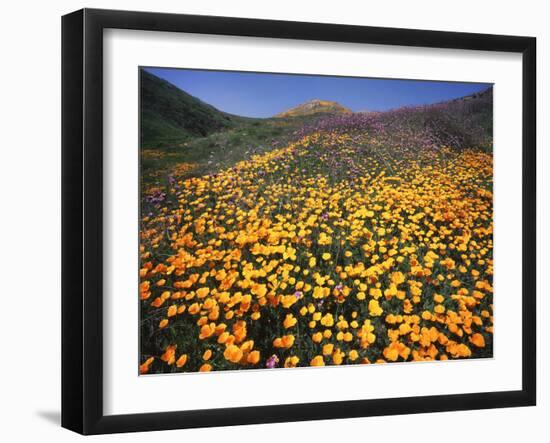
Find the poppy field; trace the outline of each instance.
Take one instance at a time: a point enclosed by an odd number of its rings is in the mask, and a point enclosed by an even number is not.
[[[493,357],[493,176],[492,133],[479,123],[479,111],[491,97],[481,96],[467,101],[373,113],[352,113],[316,116],[292,126],[282,140],[270,139],[261,150],[248,146],[233,164],[213,165],[183,160],[168,150],[141,149],[142,160],[162,161],[163,168],[141,185],[139,298],[140,308],[140,374],[146,374],[386,363]]]

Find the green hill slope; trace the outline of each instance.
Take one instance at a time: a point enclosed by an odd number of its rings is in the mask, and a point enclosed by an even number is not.
[[[141,73],[140,86],[141,113],[140,118],[140,142],[142,147],[166,146],[184,141],[192,137],[205,136],[224,129],[232,127],[248,119],[224,113],[185,92],[168,82],[142,69]]]

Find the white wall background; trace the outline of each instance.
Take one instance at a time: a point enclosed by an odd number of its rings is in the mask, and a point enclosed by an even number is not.
[[[548,12],[544,3],[536,0],[483,2],[466,0],[459,2],[393,0],[389,2],[362,2],[347,0],[335,2],[280,0],[275,2],[204,0],[186,3],[163,0],[107,0],[31,2],[22,0],[7,2],[2,7],[0,89],[0,196],[1,200],[0,285],[0,435],[3,441],[76,441],[84,438],[59,427],[60,397],[60,15],[82,7],[112,8],[350,24],[537,36],[538,40],[539,227],[549,223],[549,206],[542,207],[543,196],[548,197],[550,189],[542,171],[550,173],[549,155],[543,155],[543,138],[549,131],[544,127],[550,118],[550,91],[543,88],[542,79],[550,74],[550,29],[547,24]],[[332,442],[346,439],[427,442],[543,440],[547,433],[546,421],[550,413],[550,388],[545,376],[550,367],[546,343],[550,338],[550,327],[543,322],[550,284],[539,277],[539,386],[537,407],[466,412],[340,420],[120,435],[96,437],[93,441],[112,441],[153,442],[162,438],[226,442],[295,441],[301,439]],[[550,260],[540,253],[549,246],[549,236],[539,228],[539,276],[547,271]]]

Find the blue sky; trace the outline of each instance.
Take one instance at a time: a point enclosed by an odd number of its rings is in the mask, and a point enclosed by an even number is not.
[[[152,68],[146,68],[147,71],[170,82],[190,94],[214,106],[220,110],[237,115],[253,117],[269,117],[312,99],[318,99],[335,101],[356,112],[365,110],[380,111],[408,105],[430,104],[467,95],[486,89],[490,84],[476,83],[444,82],[409,80],[398,80],[282,74],[272,74],[237,72]]]

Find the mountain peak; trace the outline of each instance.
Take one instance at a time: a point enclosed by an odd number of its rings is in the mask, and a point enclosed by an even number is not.
[[[312,99],[288,110],[278,114],[274,117],[290,117],[311,115],[329,113],[350,114],[352,111],[338,103],[334,101],[323,100],[319,99]]]

